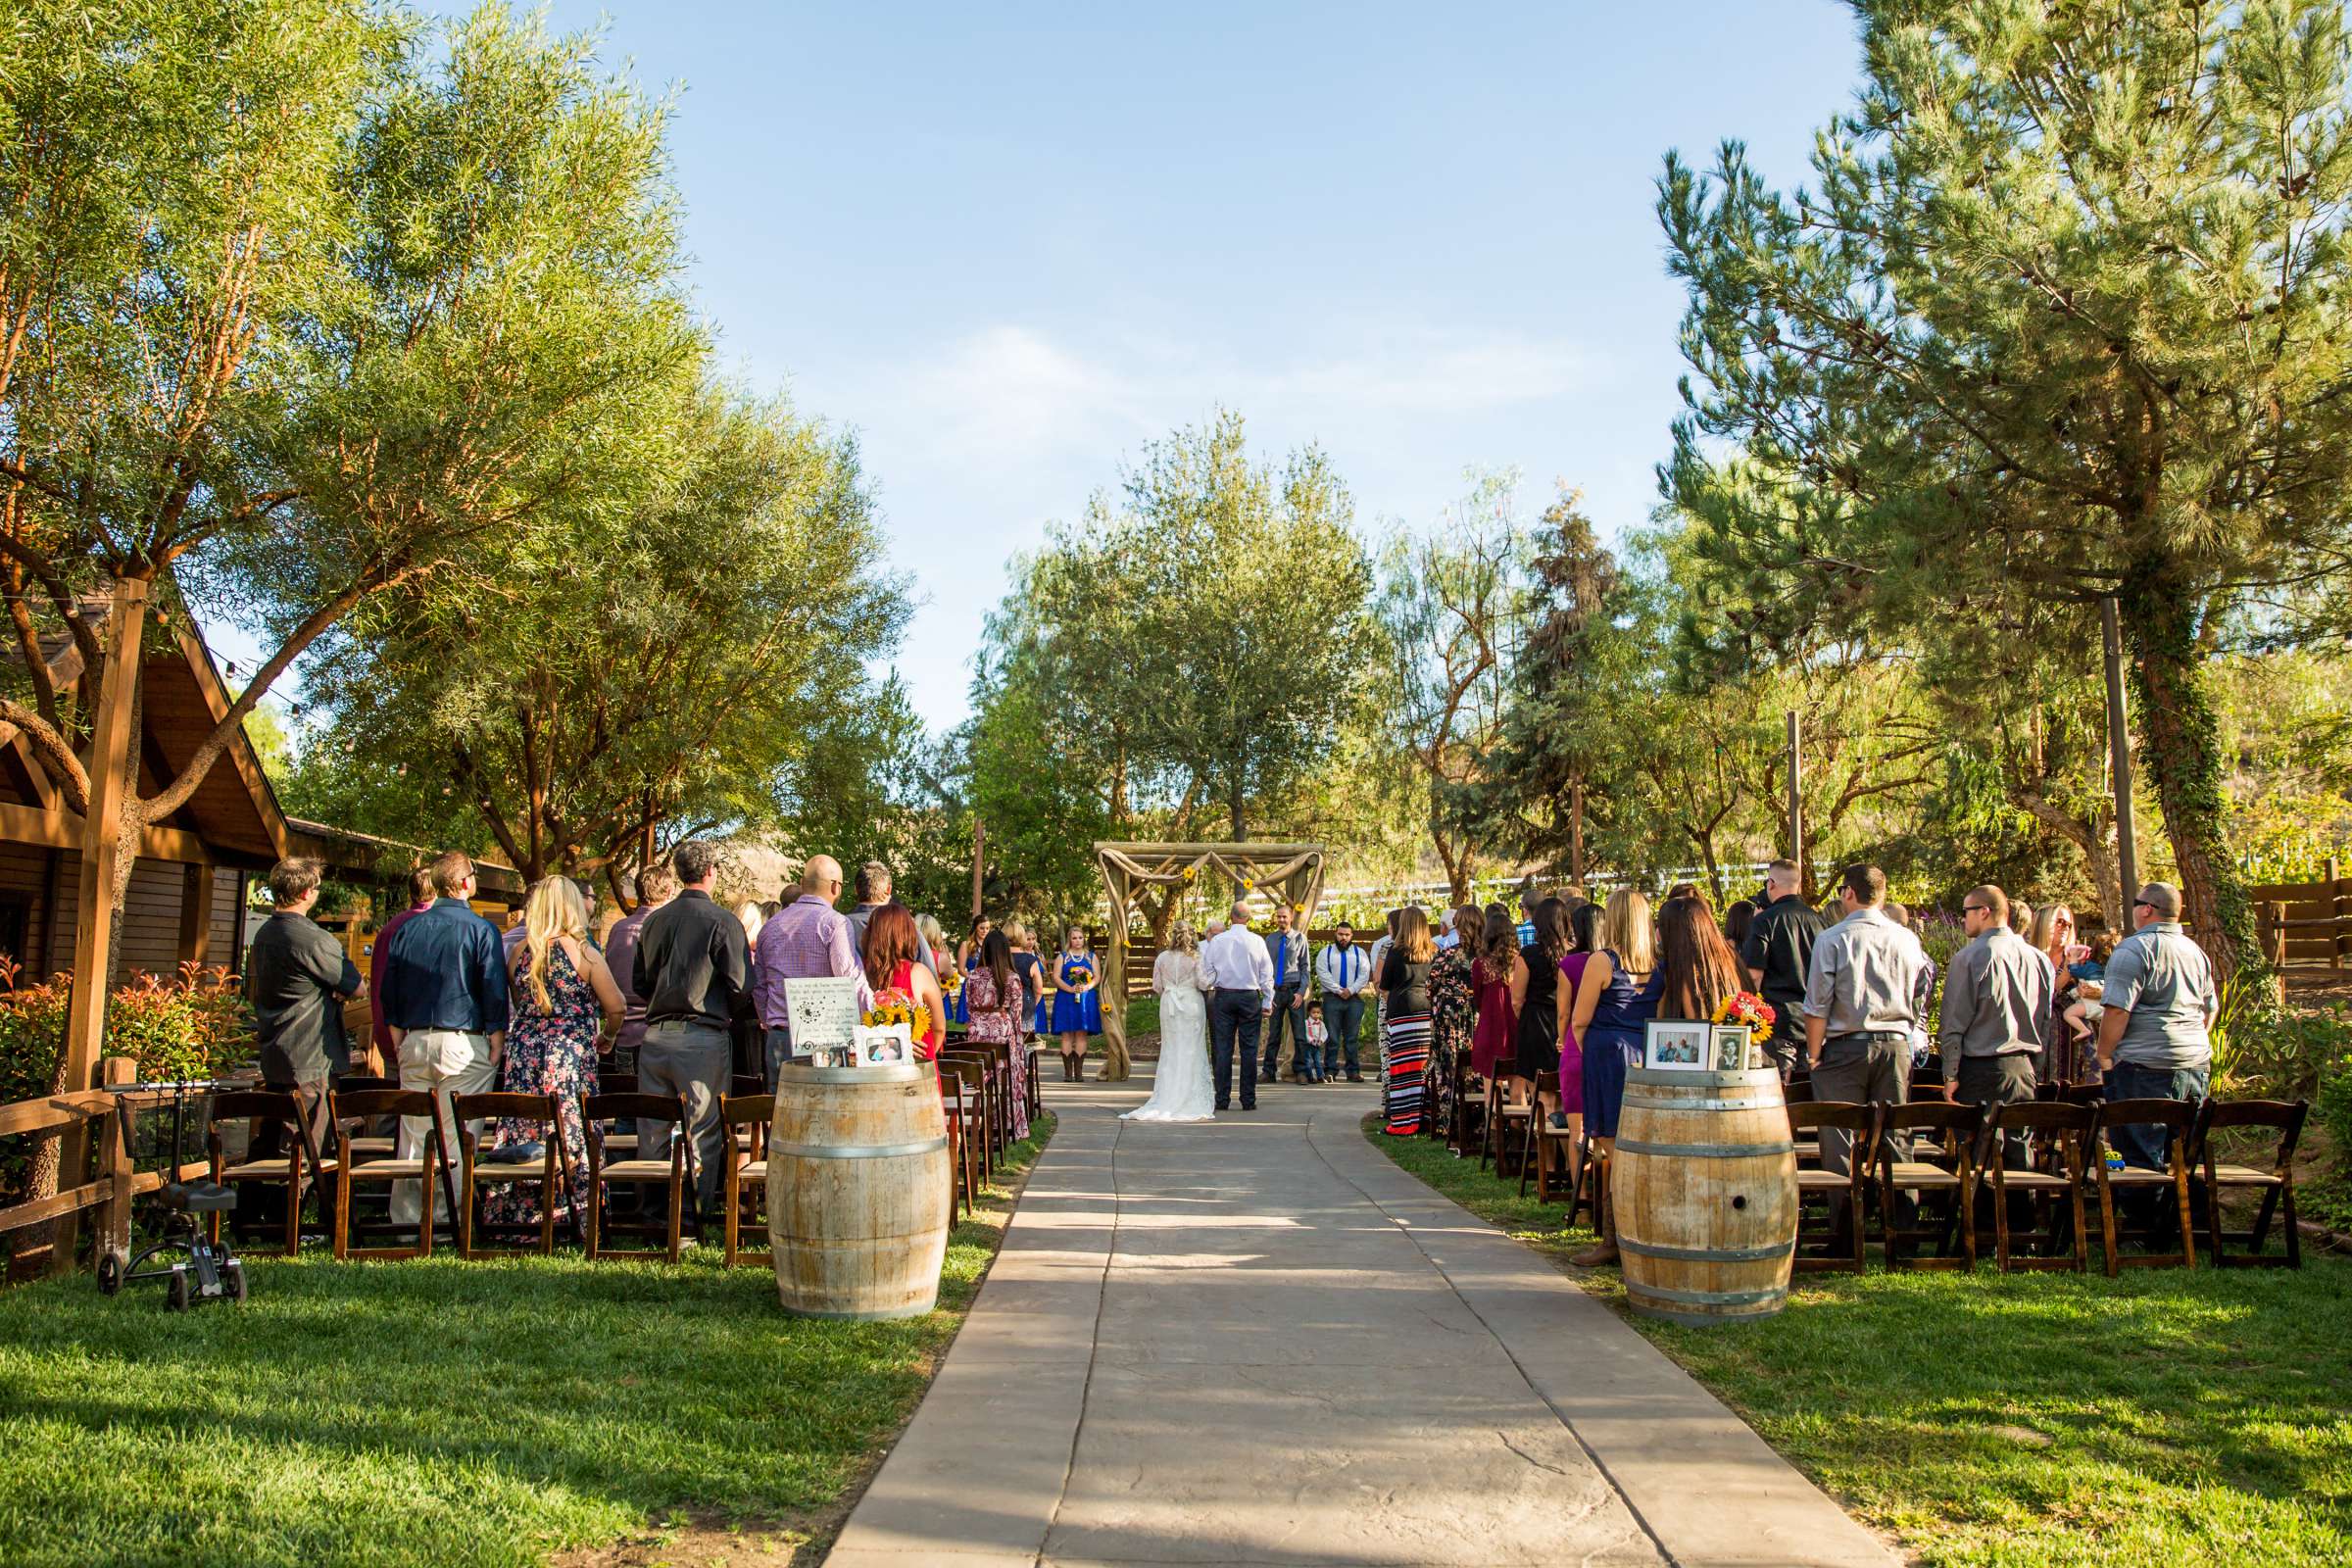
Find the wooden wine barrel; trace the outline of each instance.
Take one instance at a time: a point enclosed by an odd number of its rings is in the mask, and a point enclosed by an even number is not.
[[[1630,1305],[1642,1315],[1694,1324],[1738,1322],[1773,1315],[1785,1306],[1795,1248],[1798,1209],[1794,1150],[1777,1071],[1695,1072],[1629,1070],[1611,1174],[1614,1215]]]
[[[779,1072],[768,1149],[768,1225],[781,1304],[799,1316],[873,1321],[918,1315],[935,1306],[951,1217],[951,1175],[943,1106],[934,1068],[927,1064],[862,1069],[824,1068],[787,1062]]]

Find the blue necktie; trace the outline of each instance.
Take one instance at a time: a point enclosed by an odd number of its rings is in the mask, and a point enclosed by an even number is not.
[[[1287,977],[1287,934],[1278,935],[1276,954],[1276,982],[1279,987]]]

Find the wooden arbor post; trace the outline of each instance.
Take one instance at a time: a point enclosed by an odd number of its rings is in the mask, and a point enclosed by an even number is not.
[[[1270,890],[1298,907],[1302,930],[1320,900],[1326,856],[1321,845],[1117,843],[1097,843],[1095,848],[1109,906],[1110,927],[1102,991],[1107,1081],[1124,1081],[1131,1068],[1126,1027],[1128,933],[1138,886],[1168,886],[1218,873]]]

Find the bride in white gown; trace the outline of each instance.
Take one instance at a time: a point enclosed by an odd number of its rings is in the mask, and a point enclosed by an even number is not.
[[[1195,936],[1189,926],[1180,924],[1170,932],[1169,944],[1156,958],[1152,982],[1160,1004],[1160,1047],[1152,1095],[1145,1104],[1124,1114],[1122,1119],[1179,1122],[1213,1120],[1214,1097],[1210,1070],[1205,998],[1200,987]]]

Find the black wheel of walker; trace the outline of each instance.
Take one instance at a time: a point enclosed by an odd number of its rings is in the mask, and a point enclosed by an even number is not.
[[[96,1271],[97,1285],[103,1295],[112,1297],[120,1291],[124,1275],[124,1264],[122,1256],[108,1251],[100,1257]]]
[[[248,1295],[247,1279],[241,1261],[228,1263],[225,1272],[226,1295],[231,1301],[241,1304],[247,1300]]]
[[[191,1302],[191,1288],[187,1274],[182,1269],[174,1269],[169,1280],[164,1300],[165,1310],[172,1312],[183,1312],[189,1309]]]

